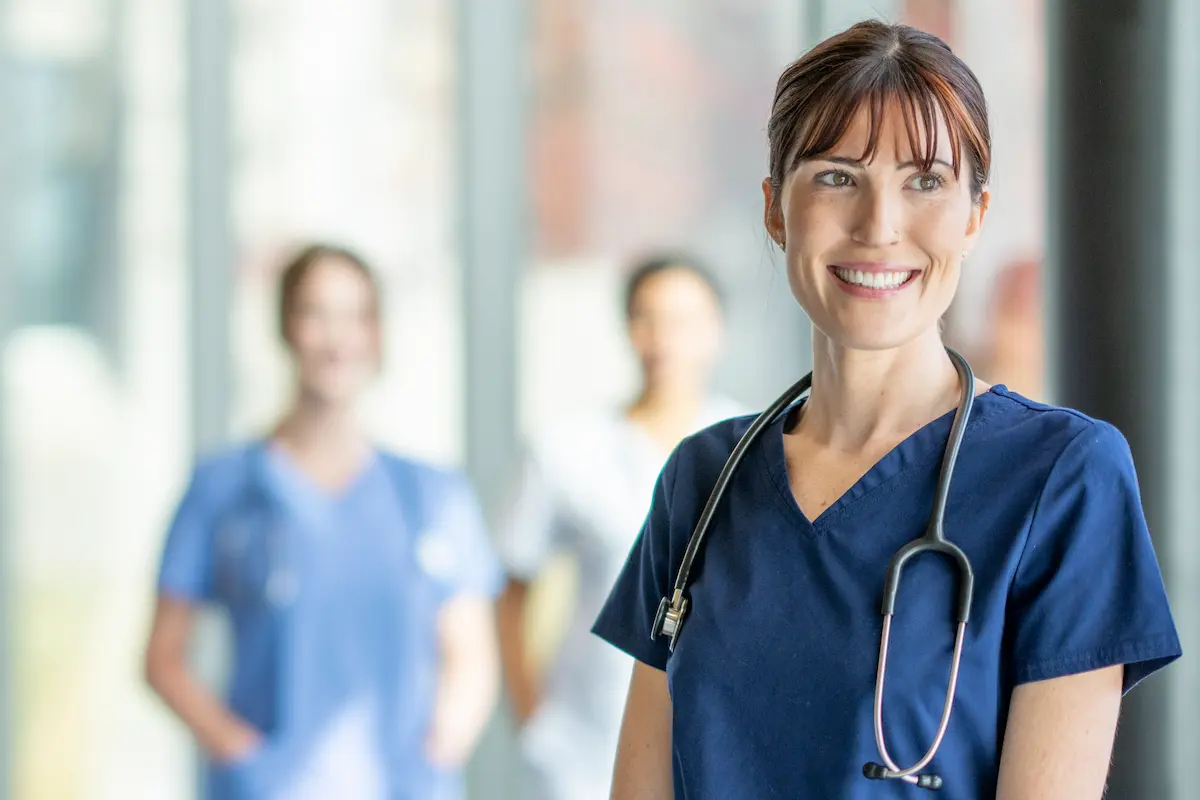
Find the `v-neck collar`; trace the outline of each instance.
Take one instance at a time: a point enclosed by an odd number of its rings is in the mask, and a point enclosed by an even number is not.
[[[763,431],[763,446],[759,448],[765,470],[776,490],[775,496],[783,512],[806,532],[819,536],[849,511],[858,501],[880,487],[917,466],[926,464],[933,458],[940,460],[945,451],[956,410],[951,410],[923,426],[899,443],[874,464],[848,489],[813,520],[809,520],[797,503],[791,488],[784,446],[785,431],[805,401],[801,400]],[[987,412],[991,395],[1003,396],[1008,391],[1003,384],[995,384],[987,391],[976,397],[968,424],[967,435]]]
[[[312,479],[293,459],[286,451],[274,446],[270,440],[264,439],[258,445],[268,487],[274,487],[276,494],[284,503],[293,507],[323,516],[343,506],[358,493],[359,489],[371,479],[379,464],[379,453],[373,449],[354,474],[338,488],[329,488]]]

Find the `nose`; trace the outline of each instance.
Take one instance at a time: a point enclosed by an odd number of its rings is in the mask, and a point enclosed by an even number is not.
[[[854,240],[860,244],[871,247],[881,247],[897,243],[899,238],[902,199],[897,197],[893,193],[881,188],[872,188],[867,191],[861,192],[852,234]]]

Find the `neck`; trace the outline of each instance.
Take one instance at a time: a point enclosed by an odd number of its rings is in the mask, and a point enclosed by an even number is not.
[[[837,345],[814,329],[814,355],[813,386],[798,428],[821,443],[841,450],[856,451],[873,441],[902,438],[957,406],[960,391],[959,378],[936,329],[931,329],[929,333],[899,348],[880,351],[853,350]]]
[[[360,452],[367,444],[356,420],[353,407],[347,404],[328,403],[301,391],[291,409],[280,422],[272,437],[289,449],[305,452],[328,454],[352,454]]]

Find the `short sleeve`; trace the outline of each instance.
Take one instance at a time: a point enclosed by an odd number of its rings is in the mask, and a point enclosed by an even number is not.
[[[202,471],[198,469],[193,472],[186,490],[173,515],[161,556],[157,583],[158,593],[175,599],[193,602],[203,602],[212,599],[212,558],[213,500]]]
[[[665,671],[670,651],[666,638],[653,638],[651,632],[661,600],[666,595],[673,578],[670,541],[672,488],[677,467],[678,449],[663,468],[657,481],[648,515],[614,586],[593,627],[593,633],[636,659],[661,670]]]
[[[542,468],[535,459],[529,458],[523,464],[512,502],[507,509],[498,540],[499,555],[508,574],[518,579],[531,580],[538,574],[559,544],[561,526],[552,488]]]
[[[1121,664],[1125,665],[1124,692],[1181,655],[1181,649],[1156,555],[1146,526],[1131,452],[1123,436],[1113,426],[1094,422],[1068,445],[1051,470],[1036,508],[1010,597],[1011,640],[1017,684],[1042,680]]]
[[[502,585],[502,572],[475,493],[466,477],[458,473],[448,473],[427,531],[418,544],[418,557],[428,572],[437,578],[447,597],[461,594],[496,597]]]

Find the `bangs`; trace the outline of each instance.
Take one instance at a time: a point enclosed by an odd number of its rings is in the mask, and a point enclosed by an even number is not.
[[[961,161],[964,148],[977,155],[986,152],[985,136],[976,127],[962,100],[942,75],[935,71],[916,68],[898,59],[889,58],[833,79],[815,82],[803,104],[807,107],[802,116],[808,123],[798,133],[788,172],[796,168],[801,161],[829,153],[844,136],[856,114],[865,107],[868,113],[868,142],[859,160],[870,163],[877,153],[884,118],[890,109],[899,109],[911,152],[922,170],[931,170],[939,147],[939,117],[944,120],[952,153],[952,168],[956,177],[961,179]],[[986,175],[987,165],[973,164],[977,170]]]

